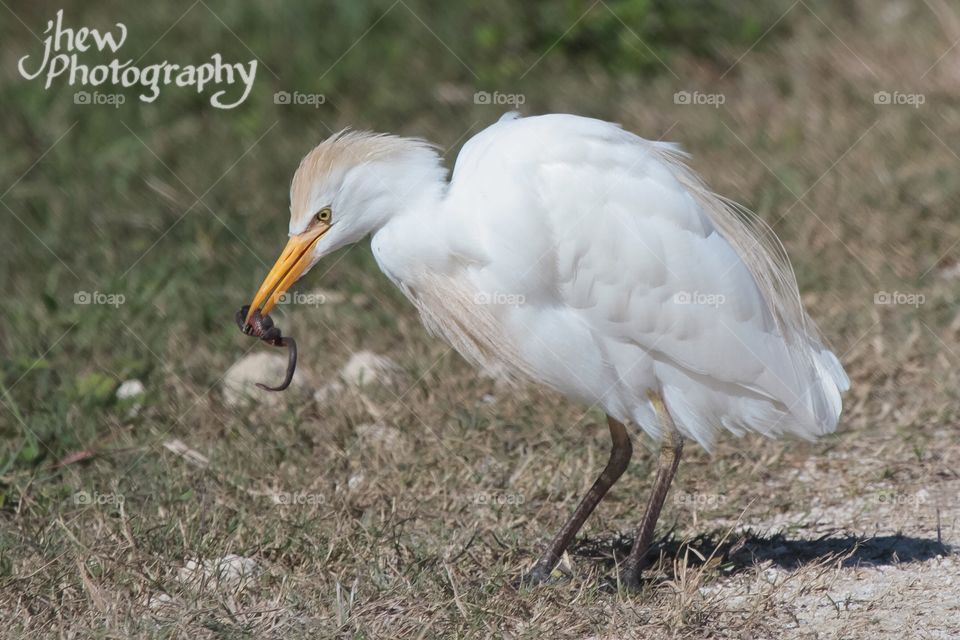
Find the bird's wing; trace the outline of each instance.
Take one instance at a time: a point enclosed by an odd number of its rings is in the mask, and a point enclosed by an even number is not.
[[[752,429],[772,435],[790,431],[807,437],[834,430],[840,410],[840,392],[847,387],[846,375],[834,355],[823,347],[813,325],[802,309],[791,270],[759,233],[736,219],[737,212],[703,187],[682,163],[678,150],[671,145],[646,141],[606,122],[558,115],[501,121],[471,140],[459,156],[450,188],[450,201],[473,217],[463,223],[494,257],[476,276],[478,282],[523,293],[525,303],[559,310],[590,332],[607,365],[616,372],[615,384],[643,386],[650,371],[678,423],[686,434],[708,444],[719,425],[737,433]]]

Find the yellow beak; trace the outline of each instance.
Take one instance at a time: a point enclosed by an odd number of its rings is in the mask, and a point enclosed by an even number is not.
[[[250,305],[246,320],[248,323],[254,311],[262,305],[261,314],[266,316],[292,284],[304,273],[309,266],[313,247],[329,228],[330,224],[320,223],[301,234],[291,237],[281,254],[265,278]]]

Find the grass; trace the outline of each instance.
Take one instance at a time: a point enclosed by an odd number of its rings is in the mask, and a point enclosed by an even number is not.
[[[302,20],[286,9],[260,14],[215,3],[131,12],[118,2],[70,18],[80,24],[131,23],[130,51],[150,59],[252,55],[215,14],[267,64],[246,106],[224,113],[172,88],[154,106],[130,102],[117,110],[74,105],[66,87],[45,92],[15,75],[16,59],[40,46],[9,11],[1,29],[4,158],[0,159],[0,291],[4,292],[0,425],[0,623],[10,637],[809,637],[946,637],[958,633],[954,545],[958,516],[958,297],[956,284],[959,104],[956,97],[960,13],[934,0],[927,5],[783,3],[784,19],[759,46],[732,45],[716,59],[674,52],[658,75],[607,74],[596,62],[549,50],[527,74],[464,42],[459,61],[400,5],[325,78],[316,79],[373,21],[336,5],[339,30]],[[608,442],[602,415],[537,389],[500,389],[424,332],[411,307],[378,272],[366,245],[333,256],[300,289],[325,288],[331,303],[283,308],[276,322],[301,342],[301,365],[313,389],[331,383],[354,352],[368,350],[390,357],[401,370],[392,383],[345,390],[324,403],[290,392],[276,406],[232,407],[223,402],[222,377],[232,363],[263,348],[238,336],[231,315],[252,293],[285,239],[287,183],[302,153],[333,130],[348,125],[426,136],[446,148],[451,165],[461,142],[500,115],[500,107],[472,104],[479,89],[524,94],[526,112],[570,111],[614,120],[647,137],[682,141],[709,183],[770,221],[792,256],[806,304],[840,355],[853,381],[840,431],[816,443],[724,439],[712,456],[689,446],[658,529],[662,555],[638,597],[612,587],[614,556],[628,544],[652,479],[653,458],[639,446],[632,467],[589,521],[563,566],[569,575],[554,585],[518,593],[509,586],[567,517],[606,459]],[[330,100],[319,109],[274,105],[271,94],[280,90],[323,90]],[[136,377],[147,389],[138,414],[113,394],[120,383]],[[217,575],[216,562],[231,553],[256,562],[253,576]],[[677,90],[724,95],[721,107],[676,105]],[[458,53],[455,24],[411,6]],[[924,95],[921,107],[875,104],[877,91]],[[78,291],[124,295],[119,306],[73,304]],[[41,3],[16,13],[36,31],[56,10]],[[909,295],[915,304],[874,304],[880,292]],[[411,34],[423,47],[389,43],[395,33]],[[517,52],[524,69],[544,51]],[[163,31],[188,7],[186,16],[162,39]]]

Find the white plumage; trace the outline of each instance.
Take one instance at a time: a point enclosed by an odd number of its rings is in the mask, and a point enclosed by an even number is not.
[[[826,347],[803,309],[788,260],[773,233],[746,212],[709,191],[684,163],[684,155],[672,144],[647,141],[607,122],[568,115],[521,118],[509,113],[463,146],[449,183],[436,150],[421,140],[355,132],[341,133],[317,146],[301,163],[291,189],[290,243],[251,305],[266,314],[286,288],[329,252],[369,235],[378,265],[418,308],[427,326],[480,368],[516,379],[529,379],[607,411],[616,450],[622,423],[640,428],[658,441],[667,437],[678,460],[682,443],[673,432],[709,448],[720,431],[813,437],[835,430],[848,380],[836,356]],[[664,494],[673,471],[664,474]],[[331,211],[329,223],[316,212]]]
[[[387,223],[373,238],[374,253],[382,268],[416,303],[428,325],[478,366],[541,382],[567,395],[602,408],[617,419],[634,423],[658,440],[660,427],[647,391],[661,392],[681,434],[709,447],[719,429],[810,437],[834,431],[840,411],[840,394],[849,384],[836,358],[822,344],[811,321],[803,315],[788,262],[749,260],[718,229],[738,230],[739,239],[771,255],[762,237],[736,221],[737,211],[692,178],[674,145],[646,141],[606,122],[565,115],[524,118],[506,117],[469,141],[459,155],[448,190],[437,206],[414,210]],[[427,265],[417,257],[433,254],[444,259]],[[787,292],[769,285],[787,282]]]

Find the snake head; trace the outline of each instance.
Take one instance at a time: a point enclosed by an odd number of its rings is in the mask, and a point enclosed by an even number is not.
[[[251,325],[247,325],[246,321],[246,317],[249,310],[249,305],[244,305],[236,312],[235,317],[235,321],[238,327],[244,334],[249,334],[248,327]]]

